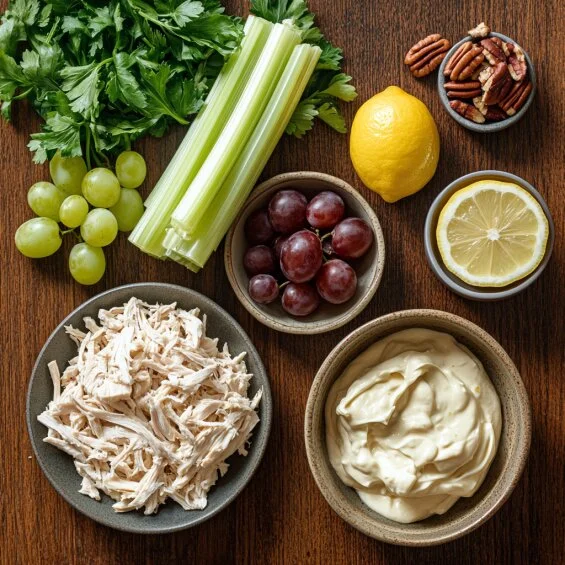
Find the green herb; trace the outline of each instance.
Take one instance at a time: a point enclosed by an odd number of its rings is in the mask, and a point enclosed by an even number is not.
[[[9,120],[13,101],[27,97],[45,121],[41,133],[33,134],[29,147],[35,154],[34,161],[43,162],[59,148],[64,156],[81,155],[83,146],[91,148],[86,157],[100,163],[106,152],[127,149],[133,140],[146,134],[162,135],[171,123],[189,124],[200,108],[226,57],[236,49],[242,37],[241,20],[223,14],[223,8],[217,0],[160,0],[153,2],[138,0],[111,0],[105,3],[89,0],[63,2],[59,0],[12,0],[2,18],[0,29],[0,96],[2,116]]]

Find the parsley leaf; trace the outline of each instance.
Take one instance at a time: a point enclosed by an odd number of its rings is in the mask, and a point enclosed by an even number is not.
[[[110,72],[110,77],[107,87],[108,96],[111,102],[115,102],[119,100],[127,106],[132,106],[141,110],[147,106],[146,97],[134,75],[129,69],[135,62],[134,57],[124,52],[118,52],[113,57],[114,70]]]
[[[48,116],[42,132],[31,135],[32,139],[28,145],[31,151],[35,152],[34,162],[41,163],[60,149],[64,156],[79,156],[82,154],[81,143],[81,135],[80,126],[73,118],[56,113]]]

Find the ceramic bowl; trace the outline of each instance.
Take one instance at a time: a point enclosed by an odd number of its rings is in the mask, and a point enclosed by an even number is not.
[[[308,398],[305,419],[305,442],[310,469],[321,492],[335,512],[352,526],[367,535],[387,543],[409,546],[425,546],[441,544],[463,536],[478,527],[491,517],[507,500],[522,474],[529,450],[531,437],[531,417],[528,397],[517,369],[503,348],[486,332],[467,320],[445,312],[430,310],[408,310],[385,315],[360,327],[342,340],[325,359],[314,380]],[[433,329],[451,334],[479,358],[495,387],[500,398],[502,408],[503,426],[498,451],[482,485],[472,497],[459,499],[453,507],[444,514],[435,516],[410,524],[403,524],[392,521],[375,512],[365,505],[354,490],[343,484],[334,471],[329,459],[326,445],[324,412],[327,395],[333,383],[357,356],[381,338],[401,330],[416,327]]]
[[[451,117],[464,127],[475,132],[488,133],[500,131],[509,127],[517,122],[525,115],[532,103],[537,89],[535,68],[527,52],[523,49],[528,69],[528,77],[532,84],[532,90],[528,98],[522,107],[516,114],[498,122],[485,123],[479,124],[465,118],[453,110],[449,104],[450,100],[447,96],[444,86],[444,84],[449,78],[444,76],[444,69],[451,57],[462,44],[472,39],[469,35],[453,46],[448,52],[441,64],[439,69],[437,86],[440,99],[444,107]],[[514,40],[500,33],[491,32],[488,37],[497,37],[506,42],[517,44]]]
[[[482,301],[493,301],[508,298],[524,290],[536,281],[545,268],[551,256],[554,243],[554,224],[548,207],[542,196],[530,183],[515,175],[503,171],[491,170],[486,170],[467,174],[457,179],[447,186],[434,200],[427,214],[424,231],[424,238],[426,257],[434,274],[452,291],[466,298]],[[441,211],[451,196],[460,189],[474,182],[489,179],[515,183],[529,192],[540,204],[548,220],[549,230],[547,246],[544,258],[534,271],[522,279],[505,287],[477,287],[468,284],[449,271],[443,263],[437,244],[436,233],[437,223]]]
[[[252,193],[226,236],[224,258],[226,271],[229,281],[241,304],[260,322],[278,331],[295,334],[318,334],[339,328],[351,320],[362,311],[374,295],[380,283],[383,271],[385,258],[385,248],[383,234],[377,216],[361,194],[343,180],[326,174],[314,172],[293,172],[276,176],[259,185]],[[243,258],[248,246],[244,232],[245,221],[250,214],[258,209],[267,207],[269,200],[278,190],[294,188],[302,192],[309,199],[324,190],[331,190],[342,197],[346,205],[346,216],[357,216],[368,222],[374,232],[374,242],[367,253],[353,264],[358,278],[357,293],[347,302],[341,305],[333,305],[322,301],[320,307],[312,314],[303,318],[292,317],[283,310],[279,299],[270,304],[262,305],[255,303],[250,297],[248,291],[249,278],[243,267]]]
[[[92,519],[107,526],[123,531],[148,534],[166,533],[185,529],[201,523],[215,515],[231,503],[244,488],[258,467],[266,447],[271,425],[272,411],[272,402],[268,378],[261,360],[252,342],[235,320],[213,301],[193,290],[170,284],[154,283],[142,283],[122,286],[105,292],[85,302],[65,318],[48,339],[38,357],[32,373],[27,396],[27,423],[32,446],[40,466],[48,479],[61,496],[77,510]],[[229,460],[229,470],[209,492],[207,508],[200,510],[186,511],[170,500],[160,508],[156,515],[146,516],[139,512],[117,513],[112,509],[113,500],[103,494],[100,503],[79,492],[81,480],[74,467],[72,458],[53,446],[43,442],[47,429],[36,420],[52,398],[53,389],[47,366],[48,361],[56,360],[61,370],[66,366],[67,361],[76,355],[76,347],[65,332],[64,326],[69,324],[82,329],[84,316],[96,318],[98,311],[120,305],[134,296],[150,303],[166,303],[177,302],[179,307],[190,309],[197,307],[207,315],[207,331],[209,336],[217,336],[221,343],[228,342],[231,354],[247,351],[246,364],[253,376],[249,392],[251,396],[262,386],[263,394],[259,407],[260,422],[253,432],[248,457],[234,455]]]

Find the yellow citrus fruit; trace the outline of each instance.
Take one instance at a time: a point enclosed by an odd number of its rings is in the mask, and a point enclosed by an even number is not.
[[[544,257],[549,233],[548,220],[539,203],[528,191],[513,183],[482,179],[454,193],[440,213],[436,233],[438,247],[443,261],[448,270],[469,284],[476,286],[502,287],[517,281],[535,270]]]
[[[415,193],[424,187],[434,175],[438,163],[440,147],[439,135],[433,117],[423,102],[395,86],[391,86],[366,101],[357,111],[352,125],[350,139],[350,154],[353,165],[358,175],[366,186],[376,192],[387,202],[393,202]]]

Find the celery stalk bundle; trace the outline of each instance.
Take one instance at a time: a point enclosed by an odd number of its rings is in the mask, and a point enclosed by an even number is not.
[[[220,243],[251,190],[284,131],[297,106],[321,54],[320,47],[300,43],[301,37],[298,29],[289,23],[272,24],[260,18],[250,16],[245,28],[245,36],[239,51],[228,60],[197,118],[193,123],[175,155],[146,202],[147,210],[130,237],[130,241],[144,251],[157,257],[173,259],[196,272],[201,268]]]

